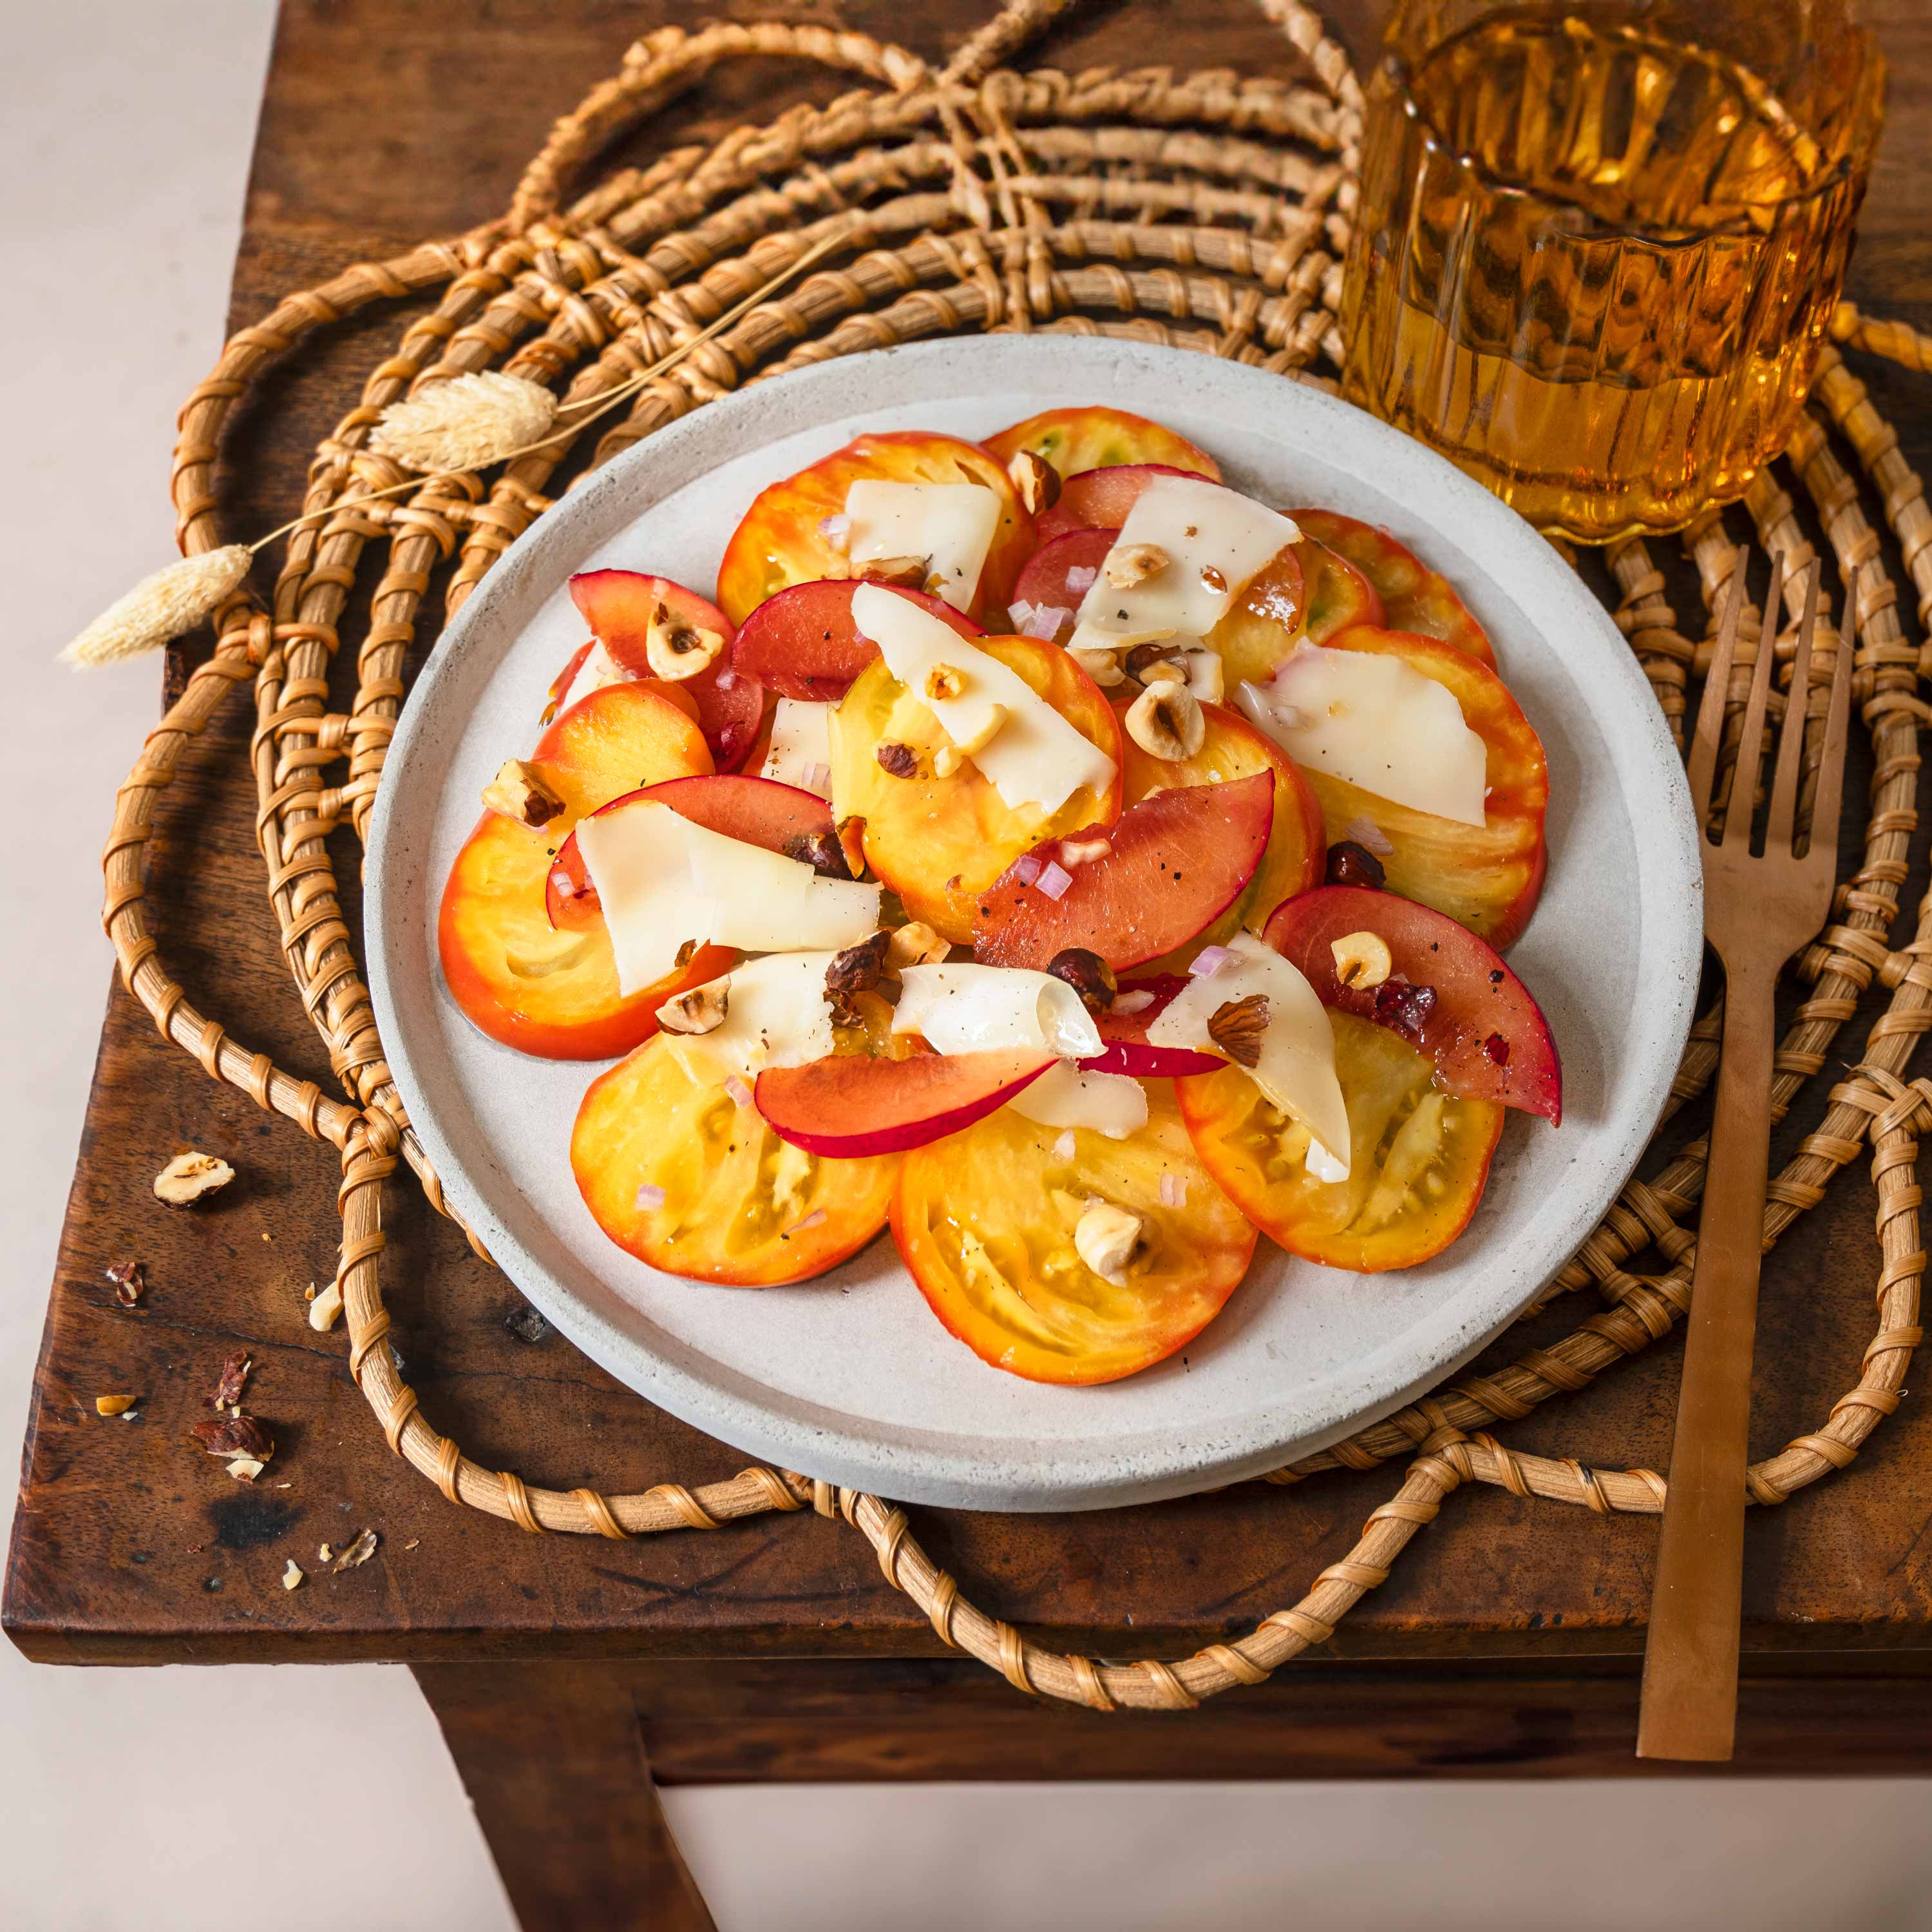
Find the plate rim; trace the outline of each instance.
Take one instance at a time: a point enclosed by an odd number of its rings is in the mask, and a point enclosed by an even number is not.
[[[418,947],[422,931],[391,898],[392,872],[407,870],[396,808],[438,688],[503,598],[553,550],[581,557],[580,527],[615,498],[641,516],[652,500],[634,479],[722,435],[751,410],[770,410],[778,387],[796,407],[848,380],[852,357],[839,357],[742,388],[661,428],[584,478],[513,544],[440,632],[400,712],[373,812],[364,866],[364,961],[376,1020],[390,1070],[425,1153],[506,1276],[585,1353],[649,1401],[749,1454],[845,1486],[936,1505],[1030,1512],[1123,1506],[1185,1495],[1244,1479],[1342,1438],[1439,1384],[1507,1328],[1613,1202],[1648,1145],[1690,1028],[1702,955],[1701,870],[1684,770],[1644,674],[1597,598],[1530,525],[1442,456],[1333,394],[1241,364],[1162,345],[1063,336],[978,336],[901,344],[865,354],[946,368],[946,400],[1012,376],[1009,365],[1090,352],[1102,370],[1137,364],[1153,385],[1132,392],[1156,412],[1162,373],[1254,385],[1256,394],[1334,418],[1346,434],[1366,440],[1371,461],[1351,464],[1370,483],[1377,449],[1428,473],[1460,520],[1444,544],[1465,555],[1464,529],[1486,524],[1524,560],[1522,580],[1495,573],[1522,606],[1542,610],[1545,590],[1566,609],[1538,623],[1551,631],[1566,616],[1614,645],[1608,675],[1622,686],[1637,737],[1611,742],[1611,767],[1640,846],[1640,906],[1680,903],[1688,910],[1673,923],[1642,921],[1646,974],[1658,1052],[1636,1068],[1615,1151],[1597,1150],[1598,1174],[1564,1254],[1494,1323],[1402,1387],[1318,1430],[1264,1444],[1244,1438],[1204,1458],[1198,1442],[1162,1470],[1113,1474],[1082,1465],[1079,1480],[1004,1457],[992,1468],[981,1454],[906,1449],[856,1430],[826,1429],[808,1399],[785,1416],[664,1358],[586,1304],[520,1243],[443,1132],[394,997],[398,950]],[[1629,805],[1636,777],[1654,782],[1647,817]],[[820,418],[828,423],[855,413],[849,398]],[[808,421],[774,430],[772,441],[812,426]]]

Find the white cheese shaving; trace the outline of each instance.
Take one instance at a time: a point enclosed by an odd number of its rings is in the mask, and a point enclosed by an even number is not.
[[[779,697],[773,715],[769,750],[760,776],[792,786],[823,794],[831,761],[829,740],[829,706],[823,703]]]
[[[1083,786],[1098,796],[1109,785],[1118,769],[1113,759],[1087,740],[1016,673],[911,600],[875,585],[862,585],[852,594],[851,613],[858,634],[876,643],[891,674],[930,708],[956,746],[970,746],[992,731],[968,756],[1011,810],[1033,806],[1044,815],[1055,813]],[[944,668],[958,674],[962,688],[956,697],[929,696],[928,675]]]
[[[752,1079],[761,1069],[805,1064],[832,1054],[836,1044],[824,981],[832,951],[771,954],[742,964],[713,984],[724,988],[726,1016],[718,1027],[704,1035],[664,1035],[692,1073],[712,1080]]]
[[[1298,763],[1420,812],[1479,826],[1486,823],[1486,748],[1482,738],[1468,726],[1454,693],[1396,655],[1304,645],[1290,655],[1266,686],[1241,686],[1237,700],[1252,722]]]
[[[1262,1036],[1258,1064],[1246,1072],[1269,1101],[1309,1130],[1312,1138],[1308,1166],[1318,1180],[1346,1179],[1352,1154],[1348,1116],[1336,1072],[1333,1030],[1327,1012],[1303,974],[1274,950],[1244,932],[1227,943],[1228,961],[1215,974],[1194,977],[1146,1028],[1148,1044],[1222,1054],[1208,1030],[1209,1019],[1223,1005],[1259,993],[1268,1000],[1268,1021]],[[1315,1150],[1318,1145],[1328,1157],[1318,1172]]]
[[[610,685],[631,681],[631,674],[618,665],[601,640],[594,640],[557,705],[560,715],[596,690]]]
[[[880,886],[824,878],[808,865],[695,825],[658,801],[640,800],[583,820],[576,833],[586,872],[597,891],[616,960],[620,992],[627,995],[656,983],[672,971],[679,948],[687,940],[732,946],[752,951],[788,952],[843,948],[868,937],[878,926]]]
[[[1064,1060],[1025,1087],[1006,1103],[1012,1111],[1040,1125],[1058,1128],[1091,1130],[1113,1139],[1124,1139],[1146,1124],[1149,1111],[1145,1090],[1137,1079],[1127,1076],[1082,1070]]]
[[[894,1034],[920,1034],[941,1054],[1004,1048],[1033,1048],[1072,1060],[1096,1056],[1103,1050],[1097,1028],[1077,994],[1067,983],[1041,971],[969,964],[908,966],[899,973],[902,992],[892,1022]]]
[[[1294,521],[1252,499],[1202,478],[1160,476],[1150,479],[1135,501],[1097,577],[1082,602],[1070,649],[1119,649],[1170,637],[1204,638],[1223,617],[1240,592],[1281,550],[1299,540],[1300,532]],[[1114,587],[1107,576],[1109,563],[1130,547],[1156,545],[1168,559],[1166,567],[1124,591]]]
[[[850,485],[844,512],[849,521],[847,550],[854,565],[909,556],[927,560],[928,577],[922,587],[962,611],[971,606],[987,554],[998,529],[1002,506],[998,494],[984,484],[910,483],[866,478]]]

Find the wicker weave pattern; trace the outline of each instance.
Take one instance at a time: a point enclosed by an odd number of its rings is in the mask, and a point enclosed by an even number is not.
[[[1594,1290],[1604,1304],[1555,1346],[1446,1388],[1269,1480],[1412,1459],[1349,1556],[1247,1636],[1172,1663],[1110,1664],[1045,1651],[967,1600],[881,1499],[763,1468],[694,1490],[666,1483],[638,1496],[547,1490],[473,1463],[432,1426],[397,1369],[379,1283],[382,1188],[405,1160],[438,1210],[451,1213],[388,1074],[325,842],[340,824],[364,831],[435,567],[452,561],[451,610],[548,503],[574,438],[484,476],[435,478],[376,503],[344,500],[410,480],[365,442],[388,403],[460,373],[500,366],[588,403],[680,347],[830,236],[829,262],[744,315],[640,389],[592,453],[599,461],[722,392],[789,368],[925,334],[1040,327],[1143,338],[1240,358],[1298,379],[1335,346],[1334,300],[1352,203],[1361,98],[1345,56],[1300,0],[1262,0],[1307,72],[1295,82],[1214,74],[1015,72],[1004,64],[1068,0],[1017,0],[937,74],[908,52],[853,34],[764,22],[653,33],[550,136],[501,222],[298,292],[232,340],[183,409],[172,487],[184,552],[218,544],[213,463],[226,412],[268,366],[340,317],[376,302],[428,298],[317,455],[268,608],[239,596],[217,616],[218,641],[123,784],[105,856],[105,919],[128,991],[203,1068],[338,1150],[350,1365],[392,1447],[456,1501],[536,1531],[628,1537],[807,1507],[854,1525],[938,1632],[1028,1692],[1100,1707],[1179,1708],[1266,1675],[1332,1630],[1462,1484],[1481,1481],[1607,1513],[1659,1511],[1663,1478],[1514,1453],[1486,1432],[1592,1380],[1669,1332],[1687,1308],[1706,1148],[1692,1140],[1650,1184],[1632,1183],[1550,1292]],[[1775,1109],[1793,1105],[1875,976],[1893,997],[1798,1155],[1769,1187],[1764,1232],[1774,1242],[1870,1144],[1881,1253],[1875,1327],[1859,1380],[1820,1424],[1750,1472],[1753,1498],[1768,1504],[1846,1464],[1899,1398],[1921,1328],[1917,1136],[1932,1124],[1932,1082],[1903,1077],[1932,1013],[1932,902],[1904,948],[1888,946],[1912,837],[1924,652],[1906,641],[1881,544],[1834,439],[1877,491],[1924,622],[1932,607],[1932,514],[1892,434],[1836,352],[1828,352],[1789,466],[1818,513],[1842,579],[1856,572],[1856,690],[1877,764],[1862,864],[1840,890],[1832,925],[1798,964],[1812,990],[1778,1052]],[[163,967],[142,914],[143,843],[186,743],[244,680],[254,681],[257,832],[284,953],[344,1098],[285,1073],[199,1011]],[[729,59],[790,56],[852,74],[859,89],[566,194],[604,146]],[[1681,631],[1650,552],[1636,541],[1610,552],[1622,627],[1679,736],[1687,686],[1708,662],[1708,643]],[[1790,579],[1811,554],[1779,479],[1762,476],[1744,506],[1762,547],[1785,551]],[[380,562],[350,710],[328,708],[339,627],[376,546]],[[1860,349],[1932,369],[1932,340],[1843,309],[1835,334]],[[1687,536],[1709,616],[1738,555],[1721,516]],[[1715,1070],[1720,1013],[1700,1018],[1673,1088],[1672,1111],[1702,1090]],[[1810,710],[1821,712],[1839,633],[1821,627]]]

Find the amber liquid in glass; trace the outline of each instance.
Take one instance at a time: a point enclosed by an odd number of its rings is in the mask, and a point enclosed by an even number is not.
[[[1682,526],[1708,504],[1735,497],[1786,439],[1842,280],[1859,184],[1820,152],[1759,80],[1734,62],[1630,25],[1594,22],[1555,6],[1497,10],[1446,40],[1411,71],[1390,58],[1372,86],[1362,206],[1347,275],[1346,387],[1352,398],[1442,451],[1540,526],[1587,542]]]

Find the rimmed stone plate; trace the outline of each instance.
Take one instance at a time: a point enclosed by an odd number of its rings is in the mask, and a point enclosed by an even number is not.
[[[1528,524],[1426,448],[1330,396],[1246,366],[1185,352],[1070,337],[1000,335],[912,345],[850,357],[752,386],[659,431],[587,479],[508,550],[446,632],[412,692],[389,755],[368,853],[366,914],[375,1010],[396,1079],[449,1194],[516,1285],[580,1347],[651,1400],[755,1457],[904,1501],[1022,1511],[1098,1507],[1166,1498],[1239,1480],[1335,1440],[1437,1383],[1504,1328],[1575,1251],[1632,1170],[1659,1114],[1687,1034],[1701,953],[1700,864],[1684,778],[1660,714],[1628,646],[1590,592]],[[1037,1386],[985,1366],[940,1328],[884,1236],[835,1274],[789,1288],[715,1287],[660,1275],[609,1244],[580,1203],[566,1157],[572,1119],[596,1066],[529,1060],[478,1034],[443,990],[435,958],[435,910],[442,881],[497,764],[533,742],[548,685],[585,632],[564,588],[574,571],[616,565],[668,575],[710,594],[724,542],[755,492],[866,430],[926,428],[976,438],[1048,406],[1108,402],[1156,416],[1216,454],[1230,484],[1284,506],[1318,502],[1385,526],[1449,576],[1493,638],[1506,679],[1548,748],[1550,870],[1539,910],[1510,957],[1551,1021],[1566,1072],[1563,1126],[1511,1114],[1484,1201],[1467,1233],[1437,1261],[1407,1272],[1360,1277],[1293,1261],[1262,1240],[1251,1273],[1218,1320],[1180,1356],[1125,1382],[1086,1390]]]

